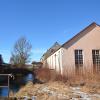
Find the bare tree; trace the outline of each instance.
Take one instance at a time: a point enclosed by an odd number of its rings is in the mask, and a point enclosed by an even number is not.
[[[25,37],[21,37],[15,44],[14,47],[14,51],[13,49],[12,55],[10,61],[11,64],[16,65],[20,67],[24,67],[23,66],[30,61],[31,50],[32,46],[26,39]]]

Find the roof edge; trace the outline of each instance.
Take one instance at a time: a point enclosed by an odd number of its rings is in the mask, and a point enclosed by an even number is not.
[[[83,32],[89,28],[89,27],[94,26],[93,28],[97,26],[99,26],[100,28],[100,25],[95,22],[93,22],[90,24],[81,31],[79,32],[74,36],[66,42],[59,47],[54,53],[49,56],[47,58],[51,56],[52,55],[61,48],[67,43],[71,42],[72,40]]]
[[[74,36],[73,37],[63,44],[62,45],[61,47],[65,46],[64,45],[72,40],[83,32],[89,28],[89,27],[94,26],[93,28],[97,26],[99,26],[100,28],[100,25],[96,24],[98,23],[93,22],[92,23],[79,32]]]

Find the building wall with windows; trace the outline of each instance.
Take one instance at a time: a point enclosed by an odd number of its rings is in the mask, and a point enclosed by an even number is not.
[[[83,36],[76,41],[74,40],[75,38],[72,40],[74,41],[75,41],[73,44],[68,46],[68,44],[65,44],[63,47],[63,58],[62,56],[63,69],[65,66],[66,70],[67,68],[68,74],[73,73],[79,69],[81,73],[82,70],[83,72],[83,73],[87,71],[88,72],[93,72],[93,50],[98,50],[100,51],[100,26],[98,26],[94,27],[91,31],[90,28],[92,27],[88,28],[88,33]],[[82,55],[80,55],[78,64],[75,64],[75,60],[77,60],[75,56],[75,52],[76,50],[81,51]],[[99,54],[98,56],[98,60],[97,61],[98,65],[100,64],[99,60],[100,60]],[[69,44],[73,43],[72,42],[71,40],[71,43]],[[98,69],[99,71],[100,66]],[[82,31],[85,32],[87,31]],[[83,32],[82,34],[84,34]],[[98,53],[100,54],[100,52]],[[82,60],[84,61],[81,61]]]
[[[55,69],[56,71],[61,73],[62,74],[66,74],[68,76],[76,74],[81,74],[90,72],[92,73],[95,69],[95,71],[99,71],[100,73],[100,26],[95,23],[93,23],[91,24],[75,36],[71,39],[62,45],[60,49],[59,49],[45,60],[44,62],[46,66],[47,66],[51,69]]]

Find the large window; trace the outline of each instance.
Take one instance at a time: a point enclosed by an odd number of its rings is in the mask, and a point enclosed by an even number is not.
[[[83,66],[83,51],[81,50],[75,50],[75,65],[78,66]]]
[[[96,71],[100,71],[100,50],[92,50],[92,52],[93,64]]]

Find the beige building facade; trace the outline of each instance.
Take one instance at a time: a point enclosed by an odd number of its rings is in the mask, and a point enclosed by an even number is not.
[[[71,39],[63,44],[61,47],[48,57],[44,60],[42,61],[44,66],[47,67],[49,67],[51,69],[55,69],[58,73],[63,74],[69,75],[74,74],[82,74],[90,72],[92,73],[93,72],[100,72],[100,26],[95,23],[93,23],[91,24]]]

